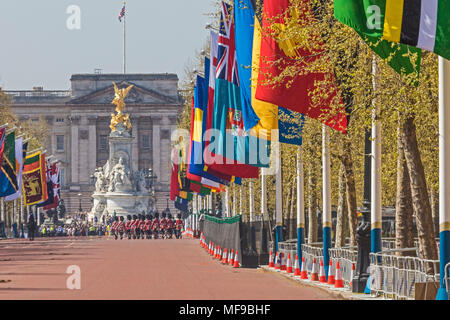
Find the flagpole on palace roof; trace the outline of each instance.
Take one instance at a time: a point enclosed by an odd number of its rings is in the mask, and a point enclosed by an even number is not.
[[[124,21],[123,19],[123,74],[126,74],[126,11],[123,17]],[[123,5],[125,9],[126,3],[126,1],[123,1]]]

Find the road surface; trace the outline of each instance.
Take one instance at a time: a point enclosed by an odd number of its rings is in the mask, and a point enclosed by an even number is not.
[[[34,242],[24,239],[4,240],[0,241],[0,299],[38,299],[75,300],[79,299],[162,300],[294,300],[301,299],[316,300],[335,299],[323,290],[304,286],[275,274],[253,269],[235,268],[221,265],[217,260],[213,260],[199,245],[199,241],[194,239],[170,240],[116,240],[106,237],[81,237],[77,238],[37,238]],[[67,289],[67,279],[72,275],[66,273],[68,266],[79,266],[81,289],[73,290]]]

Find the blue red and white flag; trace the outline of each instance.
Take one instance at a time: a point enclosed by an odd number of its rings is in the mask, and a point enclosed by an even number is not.
[[[122,22],[122,17],[123,19],[126,13],[126,9],[125,5],[124,5],[118,17],[119,21]]]

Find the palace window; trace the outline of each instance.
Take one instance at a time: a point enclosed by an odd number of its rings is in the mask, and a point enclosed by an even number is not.
[[[142,135],[142,149],[150,149],[150,136],[148,135]]]
[[[59,173],[60,182],[60,186],[62,187],[66,185],[65,180],[65,170],[64,168],[60,168]]]
[[[99,149],[102,151],[107,151],[108,143],[108,136],[106,135],[100,135],[99,140]]]
[[[65,119],[63,118],[56,118],[56,123],[64,123],[65,121]]]
[[[64,151],[65,147],[64,149],[65,144],[64,142],[65,138],[64,140],[64,135],[57,135],[56,138],[56,150],[59,151]]]

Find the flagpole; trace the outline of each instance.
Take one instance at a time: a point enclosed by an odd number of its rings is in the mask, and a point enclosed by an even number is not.
[[[126,74],[126,11],[123,18],[124,19],[123,22],[123,74]],[[126,1],[123,2],[124,8],[126,5]]]
[[[450,62],[441,57],[439,59],[439,185],[440,193],[439,191],[440,231],[440,287],[436,299],[439,300],[448,300],[446,289],[447,284],[444,279],[446,266],[450,261],[450,113],[448,109],[450,102]],[[447,278],[449,271],[447,269]]]

